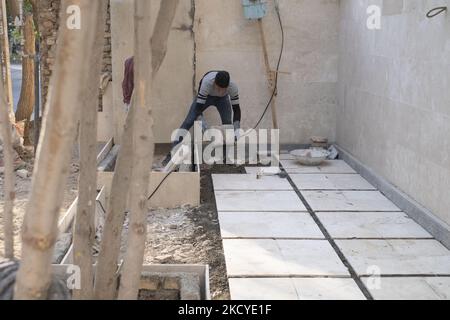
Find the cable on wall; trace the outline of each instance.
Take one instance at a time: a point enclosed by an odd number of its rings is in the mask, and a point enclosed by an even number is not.
[[[433,9],[432,9],[426,14],[427,18],[431,18],[430,19],[435,17],[442,13],[446,12],[448,9],[448,8],[444,6],[442,7],[437,7]]]

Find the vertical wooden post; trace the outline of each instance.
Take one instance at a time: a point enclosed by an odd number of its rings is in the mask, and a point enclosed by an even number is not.
[[[11,71],[10,60],[10,53],[9,38],[8,34],[7,13],[5,0],[0,0],[0,35],[2,63],[2,74],[6,93],[7,101],[9,108],[9,115],[11,122],[15,123],[14,112],[13,94],[12,87]]]
[[[68,172],[68,168],[80,112],[80,101],[83,101],[85,82],[91,73],[90,66],[86,61],[90,60],[93,54],[92,49],[97,38],[91,30],[95,30],[100,12],[100,1],[84,0],[63,0],[61,8],[59,34],[55,70],[52,76],[47,104],[34,174],[32,192],[27,208],[22,230],[22,259],[16,281],[15,294],[15,299],[25,300],[38,299],[46,299],[51,281],[51,264],[54,246],[58,231],[57,225],[60,209],[63,199],[64,185]],[[65,12],[71,5],[72,11]]]
[[[269,84],[270,94],[273,94],[273,90],[275,90],[276,72],[271,69],[268,53],[268,51],[264,28],[262,23],[262,19],[258,19],[258,26],[260,31],[263,49],[264,58],[267,75]],[[275,100],[275,96],[271,103],[273,129],[279,129],[276,105]]]
[[[74,290],[73,295],[74,300],[89,300],[93,299],[94,276],[92,251],[95,234],[95,214],[97,191],[97,131],[99,84],[101,74],[104,33],[105,33],[107,2],[106,0],[97,0],[100,4],[100,11],[98,16],[96,25],[92,32],[96,36],[96,40],[92,45],[91,51],[92,55],[85,63],[89,65],[90,72],[85,80],[83,84],[83,92],[85,93],[81,101],[80,135],[79,139],[80,149],[80,165],[79,194],[74,236],[74,264],[80,268],[81,272],[81,286],[80,290]]]
[[[154,146],[152,110],[151,105],[151,96],[152,80],[156,75],[165,57],[167,49],[167,43],[179,0],[162,0],[154,31],[150,42],[151,19],[151,4],[146,0],[135,0],[135,102],[133,106],[136,110],[134,124],[134,158],[130,191],[130,223],[127,247],[120,283],[119,299],[126,300],[137,299],[139,290],[147,231],[147,202],[150,171],[153,160]]]

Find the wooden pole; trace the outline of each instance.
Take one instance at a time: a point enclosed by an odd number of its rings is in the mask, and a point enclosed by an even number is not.
[[[12,140],[12,125],[9,117],[7,103],[5,99],[4,88],[2,84],[0,84],[0,125],[3,144],[3,151],[5,166],[4,177],[5,175],[4,188],[4,197],[5,199],[3,217],[3,230],[4,234],[5,258],[10,259],[14,259],[14,245],[13,222],[13,211],[15,195],[14,188],[15,190],[15,183],[14,164]]]
[[[146,0],[135,0],[135,82],[136,86],[134,107],[136,110],[134,124],[134,160],[132,172],[132,181],[130,189],[130,225],[127,246],[121,278],[119,293],[119,300],[133,300],[138,298],[147,231],[147,202],[150,171],[153,160],[154,146],[152,110],[151,105],[151,94],[152,80],[156,75],[166,55],[168,38],[179,0],[166,0],[162,1],[150,47],[151,13],[151,4]]]
[[[275,89],[276,72],[271,69],[269,58],[267,45],[262,19],[258,19],[258,24],[261,36],[265,65],[268,79],[269,83],[270,94],[272,94]],[[275,96],[271,103],[273,129],[279,129],[278,123],[277,110],[275,100]]]
[[[86,61],[91,60],[92,50],[96,37],[92,30],[95,30],[100,12],[100,1],[84,0],[63,0],[61,8],[61,17],[55,68],[51,81],[44,119],[42,134],[38,150],[31,195],[27,208],[22,231],[22,259],[19,271],[17,275],[15,291],[15,299],[23,300],[46,299],[51,279],[51,265],[54,246],[58,232],[57,224],[62,203],[68,168],[80,112],[80,101],[83,101],[85,81],[91,73],[90,66]],[[80,16],[76,10],[69,14],[65,12],[69,5],[79,9]]]
[[[11,76],[10,53],[9,38],[8,34],[7,13],[5,0],[0,0],[0,38],[1,46],[2,64],[2,68],[3,78],[6,94],[7,99],[7,103],[9,107],[9,116],[12,123],[15,123],[13,100],[12,81]]]
[[[80,132],[79,142],[80,146],[80,167],[79,190],[77,213],[75,221],[74,244],[74,264],[80,267],[81,273],[81,286],[80,290],[73,290],[73,296],[74,300],[93,300],[93,295],[94,279],[92,251],[95,235],[95,214],[97,191],[97,133],[98,97],[100,92],[99,85],[99,80],[101,75],[103,44],[106,22],[107,0],[97,0],[100,4],[100,12],[98,17],[96,26],[92,31],[96,36],[96,41],[92,44],[90,60],[85,61],[89,66],[90,72],[85,80],[83,84],[83,92],[85,93],[81,101],[81,109]]]

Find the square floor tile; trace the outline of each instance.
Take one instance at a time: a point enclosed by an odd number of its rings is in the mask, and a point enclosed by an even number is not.
[[[229,279],[231,296],[232,300],[365,300],[364,296],[352,279],[321,278],[240,278],[238,279]]]
[[[336,240],[337,244],[358,274],[362,276],[367,275],[373,275],[375,271],[379,271],[383,275],[450,275],[450,251],[436,240]]]
[[[219,216],[222,238],[305,238],[324,239],[324,236],[315,222],[312,218],[309,213],[299,212],[294,213],[272,212],[219,212]]]
[[[268,170],[274,171],[279,170],[280,172],[280,168],[278,167],[245,167],[245,168],[247,174],[256,175],[260,172],[261,169],[264,168]]]
[[[237,277],[254,276],[258,277],[289,276],[349,276],[348,270],[343,264],[329,243],[324,240],[223,240],[227,269],[229,277]]]
[[[450,277],[413,277],[391,278],[378,278],[375,283],[372,278],[363,278],[363,281],[375,300],[450,300]]]
[[[286,278],[238,278],[229,279],[231,299],[234,300],[264,300],[262,301],[271,300],[298,300],[298,296],[292,279]]]
[[[334,250],[327,240],[276,240],[281,250],[283,256],[287,264],[287,267],[291,275],[302,276],[306,275],[323,276],[349,276],[348,269],[343,264]]]
[[[269,211],[277,211],[281,212],[288,211],[307,211],[307,210],[297,195],[294,191],[217,191],[215,192],[217,207],[218,211],[248,211],[252,212]]]
[[[314,173],[331,174],[356,174],[356,171],[349,166],[345,161],[341,160],[336,160],[328,161],[324,162],[321,166],[304,166],[300,164],[297,160],[280,160],[283,167],[288,173],[299,174],[303,173],[308,174]]]
[[[410,218],[403,212],[319,212],[317,215],[322,223],[333,238],[422,238],[433,238],[428,232]]]
[[[277,176],[265,176],[258,179],[256,174],[217,174],[212,176],[213,181],[214,185],[214,190],[218,191],[223,190],[246,190],[250,191],[253,190],[272,191],[279,190],[292,191],[293,189],[287,179],[283,179]]]
[[[307,201],[314,211],[402,211],[396,206],[382,194],[377,191],[303,191],[302,193]]]
[[[227,269],[228,275],[230,277],[243,276],[260,276],[262,277],[274,275],[281,276],[289,275],[289,272],[279,247],[275,240],[223,240],[223,244]]]
[[[353,279],[325,278],[293,278],[294,285],[301,300],[366,300],[366,298]]]
[[[359,175],[355,174],[292,174],[291,177],[293,181],[299,190],[375,190],[377,189]]]

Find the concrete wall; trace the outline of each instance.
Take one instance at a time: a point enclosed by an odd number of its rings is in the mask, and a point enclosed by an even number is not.
[[[245,20],[241,0],[181,0],[169,43],[168,54],[157,80],[155,91],[155,132],[158,142],[169,142],[171,132],[179,126],[187,113],[200,78],[209,70],[225,69],[230,71],[234,80],[240,87],[243,112],[243,126],[253,127],[261,115],[270,97],[263,56],[261,40],[257,22]],[[312,135],[322,135],[334,140],[336,128],[336,97],[338,44],[339,0],[279,0],[286,34],[286,46],[281,71],[289,72],[280,74],[279,93],[277,102],[282,143],[307,143]],[[132,12],[129,0],[111,0],[114,97],[114,107],[116,118],[120,120],[123,116],[120,111],[122,107],[120,82],[123,76],[123,60],[132,53]],[[275,69],[281,45],[280,30],[273,6],[273,0],[269,0],[270,12],[264,23],[271,63]],[[219,115],[212,109],[207,116],[211,125],[219,124]],[[270,110],[262,127],[271,127],[271,114]],[[156,0],[155,15],[160,7]],[[119,120],[118,131],[122,125]]]
[[[277,103],[281,143],[308,143],[311,136],[321,135],[333,140],[335,135],[338,35],[339,1],[297,0],[280,0],[280,9],[285,31],[286,39],[284,57],[280,70],[288,73],[279,74],[279,93]],[[243,112],[243,126],[249,128],[255,125],[268,102],[271,92],[268,87],[260,34],[257,21],[249,21],[244,18],[243,9],[240,0],[197,0],[196,8],[197,80],[208,70],[223,69],[229,70],[240,89]],[[274,1],[268,1],[270,5],[269,15],[263,21],[272,67],[275,69],[281,46],[281,34],[279,24],[273,6]],[[270,109],[262,127],[271,128],[271,114]],[[208,117],[218,119],[217,113]]]
[[[337,123],[337,142],[362,162],[413,198],[446,222],[450,223],[450,71],[450,15],[442,15],[430,20],[425,17],[427,11],[437,5],[450,5],[449,1],[441,0],[428,1],[422,0],[385,0],[384,5],[381,30],[371,31],[366,28],[366,10],[369,5],[383,5],[383,0],[341,0],[339,81]]]
[[[172,131],[180,125],[185,115],[185,109],[192,97],[193,91],[194,63],[194,43],[192,30],[193,14],[191,0],[181,0],[177,12],[169,40],[166,58],[155,80],[153,93],[154,123],[155,138],[157,143],[169,142]],[[124,71],[124,60],[133,55],[134,42],[133,38],[134,34],[133,17],[134,12],[132,0],[111,0],[112,57],[113,65],[113,110],[115,125],[115,140],[120,143],[120,137],[126,115],[123,106],[122,84]],[[159,10],[160,1],[155,1],[153,11],[153,21],[155,21]]]

